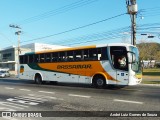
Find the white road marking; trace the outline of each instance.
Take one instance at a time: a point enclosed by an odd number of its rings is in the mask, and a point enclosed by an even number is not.
[[[24,105],[17,104],[9,102],[5,102],[8,104],[14,105],[22,107],[28,108],[28,106]]]
[[[143,102],[134,101],[122,100],[118,99],[114,99],[114,101],[119,102],[132,103],[139,104],[143,104]]]
[[[4,88],[7,89],[14,89],[16,88],[6,87]]]
[[[69,96],[76,97],[89,98],[91,98],[91,96],[87,96],[74,94],[68,94]]]
[[[14,97],[14,98],[22,100],[29,100],[30,101],[43,103],[44,101],[48,101],[46,100],[40,100],[33,97],[28,97],[20,96],[18,97]]]
[[[37,97],[43,99],[45,98],[57,100],[65,100],[63,98],[59,98],[50,96],[41,95],[29,94],[27,95]]]
[[[65,100],[62,98],[52,97],[48,97],[51,99],[58,100]]]
[[[20,89],[18,90],[25,91],[30,91],[32,90],[26,89]]]
[[[18,103],[28,105],[38,105],[39,103],[38,102],[34,102],[25,100],[22,100],[14,98],[11,98],[7,99],[7,101],[14,102],[14,103]]]
[[[39,91],[37,92],[44,93],[51,94],[55,94],[55,92],[43,91]]]
[[[0,107],[0,111],[17,111],[17,110],[6,107]]]
[[[21,106],[17,104],[12,104],[8,102],[0,102],[0,106],[1,105],[14,108],[21,109],[25,109],[21,107],[29,107],[27,106],[22,106],[21,104]]]

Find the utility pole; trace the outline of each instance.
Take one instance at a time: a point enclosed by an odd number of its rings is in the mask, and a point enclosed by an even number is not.
[[[19,71],[18,67],[19,69],[19,61],[20,47],[20,34],[23,32],[19,29],[21,29],[19,26],[15,25],[9,25],[9,27],[16,28],[17,30],[15,33],[16,36],[17,34],[18,38],[18,43],[17,50],[18,52],[17,57],[18,55],[17,60],[17,75]]]
[[[131,19],[131,23],[132,29],[131,27],[132,32],[131,37],[132,42],[131,43],[136,46],[136,15],[138,11],[138,7],[136,3],[136,0],[126,0],[127,7],[128,13],[129,14],[130,14]]]
[[[17,30],[17,32],[15,32],[15,35],[18,35],[18,47],[17,45],[18,52],[18,56],[20,53],[20,35],[22,31],[20,30],[21,28],[19,26],[15,25],[9,25],[9,27],[16,28]]]

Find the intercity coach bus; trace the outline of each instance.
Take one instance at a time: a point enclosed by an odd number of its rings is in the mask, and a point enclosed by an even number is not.
[[[138,50],[135,46],[128,44],[121,44],[111,43],[113,44],[99,45],[87,46],[79,47],[67,48],[37,52],[32,52],[23,54],[19,56],[20,63],[19,78],[22,79],[27,79],[34,80],[38,85],[46,81],[54,82],[75,83],[79,83],[92,84],[96,87],[101,88],[105,87],[107,85],[135,85],[139,84],[142,80],[142,76]]]

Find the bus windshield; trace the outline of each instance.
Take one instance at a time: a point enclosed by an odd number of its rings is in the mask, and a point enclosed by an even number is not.
[[[135,62],[133,62],[131,66],[133,67],[131,67],[133,71],[138,72],[142,71],[141,70],[141,66],[139,58],[139,53],[138,48],[134,47],[130,47],[130,51],[134,53],[135,55]]]

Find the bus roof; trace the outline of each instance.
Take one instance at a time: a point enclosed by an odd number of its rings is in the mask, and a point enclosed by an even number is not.
[[[53,50],[55,49],[42,51],[36,52],[30,52],[24,54],[36,54],[45,53],[56,52],[67,51],[74,50],[78,50],[90,48],[96,48],[108,46],[133,46],[133,45],[125,43],[111,43],[107,44],[103,44],[95,45],[85,46],[73,47],[67,48],[57,49]]]

